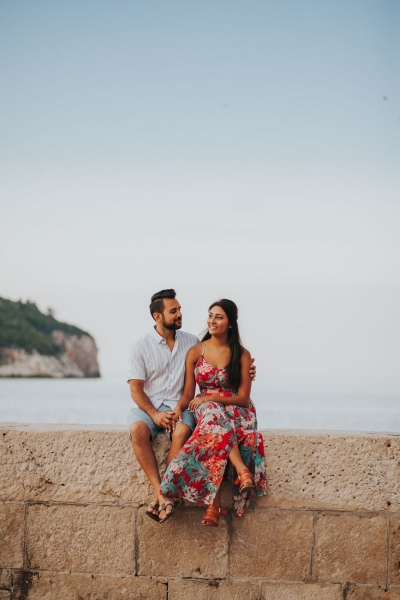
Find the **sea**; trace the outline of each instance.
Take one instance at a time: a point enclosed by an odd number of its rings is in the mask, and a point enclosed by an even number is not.
[[[257,379],[252,385],[252,398],[256,406],[259,429],[339,430],[400,433],[400,384],[393,385],[330,381],[310,382],[276,379]],[[114,375],[93,379],[0,379],[0,423],[113,424],[124,425],[132,404],[125,376]]]

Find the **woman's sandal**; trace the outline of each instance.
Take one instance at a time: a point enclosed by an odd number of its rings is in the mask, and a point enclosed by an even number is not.
[[[150,502],[146,511],[145,512],[146,515],[152,519],[158,522],[160,521],[159,518],[159,506],[158,502],[154,501]],[[154,511],[158,511],[156,515]]]
[[[239,493],[241,494],[255,489],[255,485],[252,474],[246,466],[238,475],[238,476],[234,483],[236,485],[240,484]]]
[[[227,515],[227,510],[223,508],[212,505],[209,505],[206,510],[205,516],[201,522],[201,524],[207,526],[218,527],[220,515],[221,514]]]
[[[163,502],[159,507],[159,514],[162,510],[165,511],[166,515],[163,519],[159,519],[159,523],[162,523],[169,519],[173,514],[175,510],[175,503],[173,502]],[[168,505],[172,507],[169,513],[167,510]]]

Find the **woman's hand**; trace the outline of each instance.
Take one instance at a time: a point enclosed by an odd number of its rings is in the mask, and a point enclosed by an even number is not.
[[[188,409],[192,412],[194,412],[200,405],[201,404],[205,402],[208,402],[209,400],[210,399],[205,396],[198,396],[193,399],[190,401]]]
[[[176,406],[171,414],[172,422],[171,420],[173,432],[175,430],[177,423],[183,423],[182,416],[182,409],[178,406]]]

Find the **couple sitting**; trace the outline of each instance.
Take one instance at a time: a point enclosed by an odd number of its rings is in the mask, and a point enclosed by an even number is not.
[[[238,476],[234,483],[233,496],[234,514],[241,516],[253,495],[260,496],[266,494],[266,484],[263,439],[257,428],[255,408],[250,398],[251,380],[255,373],[250,354],[241,344],[237,320],[237,308],[233,301],[224,299],[212,304],[209,309],[206,334],[201,342],[193,335],[180,331],[182,324],[181,307],[176,299],[174,290],[164,290],[152,296],[149,310],[157,325],[145,336],[132,345],[130,358],[129,381],[132,398],[136,405],[127,418],[133,447],[137,459],[155,490],[156,498],[148,507],[146,513],[149,517],[161,523],[172,516],[175,505],[173,499],[180,498],[207,505],[202,525],[217,526],[220,513],[227,513],[221,506],[221,484],[228,461],[232,464]],[[167,458],[167,469],[161,481],[151,441],[163,429],[171,435],[171,445]],[[195,397],[196,383],[201,393]]]

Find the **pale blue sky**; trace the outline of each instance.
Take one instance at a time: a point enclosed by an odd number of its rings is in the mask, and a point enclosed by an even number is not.
[[[218,296],[232,297],[240,306],[245,342],[256,355],[261,376],[399,380],[400,298],[400,208],[399,199],[400,69],[400,4],[393,0],[237,2],[83,1],[3,0],[0,7],[1,140],[0,295],[37,301],[42,310],[53,305],[59,318],[91,330],[99,345],[103,373],[124,372],[129,342],[152,325],[146,310],[151,293],[165,287],[176,287],[184,309],[185,328],[196,333],[202,328],[208,304]]]

